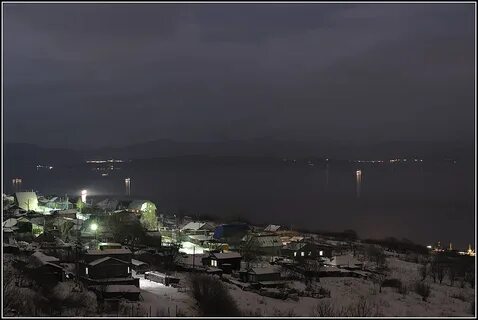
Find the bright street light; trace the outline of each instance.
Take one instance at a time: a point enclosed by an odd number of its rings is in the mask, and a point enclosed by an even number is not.
[[[84,203],[86,203],[87,191],[88,190],[82,190],[81,193],[81,201]]]
[[[98,227],[99,226],[95,223],[93,223],[90,225],[90,229],[93,231],[96,231]]]

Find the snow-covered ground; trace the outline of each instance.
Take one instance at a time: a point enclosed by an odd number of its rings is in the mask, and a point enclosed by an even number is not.
[[[418,278],[418,271],[419,265],[403,261],[396,258],[388,258],[390,273],[389,278],[397,278],[410,287],[409,293],[402,295],[392,288],[382,288],[382,293],[378,292],[378,286],[371,281],[358,278],[332,277],[322,278],[319,285],[330,291],[332,297],[320,299],[305,297],[300,297],[298,302],[290,299],[282,300],[265,297],[252,292],[244,291],[233,285],[228,284],[231,294],[242,311],[249,315],[276,316],[286,316],[290,315],[299,316],[314,316],[313,310],[319,301],[327,302],[339,309],[355,303],[362,297],[366,298],[370,303],[376,305],[380,316],[471,316],[470,309],[470,302],[474,301],[475,291],[468,286],[461,289],[456,282],[453,288],[445,280],[442,285],[427,281],[431,287],[431,294],[425,303],[420,296],[413,291],[412,285]],[[305,289],[305,285],[299,282],[293,282],[290,286],[299,289]],[[466,301],[462,301],[451,296],[463,294]]]
[[[135,277],[140,279],[140,289],[143,300],[141,303],[144,311],[149,312],[151,306],[151,316],[171,316],[171,317],[183,315],[193,316],[197,314],[196,303],[192,297],[187,292],[182,292],[177,288],[164,285],[150,280],[144,279],[144,275],[135,275]],[[178,274],[176,276],[181,277],[180,284],[185,281],[184,275]]]
[[[426,303],[421,297],[413,291],[413,286],[419,277],[419,265],[401,260],[395,257],[389,257],[387,261],[390,269],[388,278],[397,278],[410,288],[407,294],[399,294],[396,289],[385,287],[380,294],[377,285],[371,281],[359,278],[339,277],[322,277],[317,285],[330,291],[330,298],[319,299],[308,297],[299,297],[298,302],[291,299],[282,300],[266,297],[250,291],[245,291],[233,284],[224,282],[233,298],[244,316],[318,316],[314,313],[314,309],[320,301],[331,304],[337,309],[345,308],[357,302],[361,297],[365,297],[370,304],[375,305],[379,316],[428,316],[466,316],[471,317],[470,304],[474,299],[475,291],[468,286],[460,289],[458,281],[452,288],[446,278],[441,285],[430,280],[425,280],[431,287],[431,294]],[[144,299],[142,303],[144,309],[148,310],[151,305],[151,316],[168,316],[168,306],[169,308],[169,316],[175,316],[176,305],[181,315],[190,316],[196,316],[200,315],[194,299],[188,292],[169,287],[144,279],[144,276],[139,276],[141,292]],[[188,272],[181,272],[174,275],[181,278],[180,286],[188,288],[187,279]],[[288,286],[300,290],[305,290],[305,284],[299,281],[291,281]],[[465,301],[452,297],[462,295]]]
[[[180,252],[192,255],[193,254],[203,254],[205,249],[206,251],[207,249],[208,248],[204,248],[195,244],[194,243],[185,241],[181,243],[181,248],[179,249],[179,253]]]

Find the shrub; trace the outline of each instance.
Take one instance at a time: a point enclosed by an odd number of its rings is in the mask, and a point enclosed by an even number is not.
[[[316,304],[316,305],[313,310],[313,316],[316,317],[337,317],[336,313],[337,313],[336,309],[333,304],[329,301],[328,301],[323,300]]]
[[[421,282],[416,282],[415,285],[415,292],[421,296],[423,301],[427,301],[427,298],[430,296],[431,290],[430,286],[428,284]]]
[[[318,291],[319,295],[325,296],[330,298],[330,290],[326,289],[327,288],[320,287]]]
[[[385,279],[382,284],[382,287],[390,287],[399,289],[402,285],[402,283],[400,279],[392,278],[390,279]]]
[[[402,283],[400,287],[398,289],[398,293],[402,294],[403,295],[404,295],[408,294],[408,287],[404,284]]]
[[[347,315],[350,317],[374,317],[379,316],[379,307],[378,305],[374,303],[369,301],[366,297],[360,297],[359,301],[358,301],[354,304],[350,305],[347,310]]]
[[[422,282],[423,281],[427,278],[428,272],[428,265],[426,264],[422,264],[419,269],[419,273],[421,277]]]
[[[339,309],[337,308],[329,301],[322,300],[314,307],[313,312],[313,317],[374,317],[379,316],[379,306],[375,303],[371,302],[365,297],[361,297],[357,302],[352,304],[347,307]]]
[[[201,311],[204,316],[240,316],[240,312],[235,302],[224,285],[223,285],[221,281],[211,276],[205,275],[193,274],[190,279],[191,281],[191,290],[194,297],[198,303]]]
[[[463,295],[464,294],[460,292],[460,293],[455,294],[451,295],[452,298],[460,300],[464,302],[466,301],[466,297]]]

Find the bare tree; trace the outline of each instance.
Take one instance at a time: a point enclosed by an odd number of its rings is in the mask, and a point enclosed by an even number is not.
[[[427,278],[429,271],[428,263],[426,262],[420,266],[419,271],[421,278],[422,282],[423,281]]]
[[[438,262],[434,259],[433,259],[430,264],[430,273],[434,282],[435,283],[436,283],[438,272]]]
[[[306,283],[307,286],[310,287],[313,281],[320,282],[320,272],[321,264],[319,260],[307,259],[301,259],[297,261],[301,267],[304,271],[304,275]]]
[[[350,317],[375,317],[379,316],[379,305],[368,300],[368,298],[362,296],[355,304],[349,306],[348,309],[347,315]]]
[[[240,250],[241,256],[242,254],[242,258],[246,263],[246,269],[250,268],[251,263],[256,262],[258,259],[258,253],[256,249],[256,245],[252,242],[252,237],[246,237],[245,241],[241,243]]]
[[[456,265],[452,263],[448,268],[447,271],[448,277],[450,281],[450,286],[453,286],[457,275],[457,267]]]
[[[474,289],[475,277],[475,276],[473,272],[466,272],[465,275],[465,281],[469,283],[472,289],[473,287]]]
[[[427,301],[427,298],[430,296],[431,290],[430,286],[428,284],[421,282],[416,282],[415,285],[415,292],[421,296],[423,301]]]
[[[382,249],[376,246],[369,246],[366,253],[369,260],[374,262],[376,263],[376,267],[379,268],[383,267],[386,263],[386,257]]]
[[[437,276],[440,284],[441,284],[444,278],[446,271],[446,269],[443,263],[438,263],[437,266]]]

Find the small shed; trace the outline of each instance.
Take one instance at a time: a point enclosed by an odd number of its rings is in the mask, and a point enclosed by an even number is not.
[[[139,260],[133,259],[131,259],[132,269],[138,274],[142,274],[149,270],[149,264],[145,262]]]
[[[114,298],[119,299],[125,299],[135,301],[139,300],[140,289],[134,285],[105,285],[101,291],[102,297],[105,299],[110,299]]]
[[[242,281],[247,282],[256,283],[266,281],[281,281],[281,275],[279,271],[272,267],[259,267],[255,268],[250,268],[246,270],[240,270],[240,277]]]

